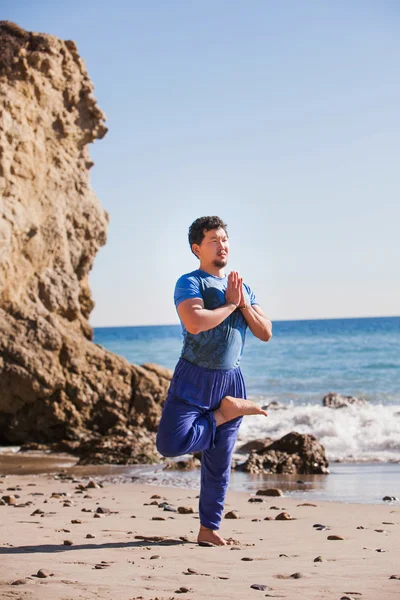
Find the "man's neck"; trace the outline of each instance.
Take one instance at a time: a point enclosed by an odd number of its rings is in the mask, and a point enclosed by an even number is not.
[[[212,264],[204,264],[200,263],[199,269],[206,272],[211,275],[222,278],[225,277],[224,267],[220,268],[215,266]]]

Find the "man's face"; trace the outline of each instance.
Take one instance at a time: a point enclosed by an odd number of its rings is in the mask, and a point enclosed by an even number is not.
[[[204,237],[200,245],[193,244],[193,250],[203,264],[211,264],[218,268],[222,268],[226,266],[228,261],[229,247],[229,242],[228,237],[224,229],[219,228],[204,232]]]

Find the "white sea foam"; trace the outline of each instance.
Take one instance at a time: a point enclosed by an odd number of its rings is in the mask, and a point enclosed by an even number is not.
[[[277,439],[292,431],[314,434],[325,448],[328,460],[355,461],[359,462],[374,461],[387,462],[391,461],[400,462],[400,406],[396,405],[387,406],[380,404],[368,405],[364,407],[351,406],[339,409],[332,409],[314,404],[299,405],[289,404],[284,407],[276,409],[268,408],[268,418],[256,417],[245,417],[240,429],[240,440],[245,441],[263,437],[269,437]]]

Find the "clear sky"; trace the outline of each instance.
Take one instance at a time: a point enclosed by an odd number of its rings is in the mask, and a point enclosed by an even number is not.
[[[272,320],[361,316],[400,315],[400,188],[399,184],[400,118],[400,3],[396,0],[285,0],[83,0],[56,2],[49,0],[1,0],[1,18],[15,21],[22,27],[74,40],[87,66],[99,105],[107,114],[108,135],[90,147],[95,164],[91,172],[91,183],[110,217],[107,244],[99,251],[89,280],[96,305],[91,318],[92,326],[178,323],[172,297],[176,278],[199,265],[187,246],[187,228],[196,217],[217,214],[227,221],[231,244],[230,269],[238,270]]]

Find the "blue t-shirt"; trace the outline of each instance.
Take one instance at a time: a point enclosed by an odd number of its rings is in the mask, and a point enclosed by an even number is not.
[[[194,334],[189,333],[181,321],[184,340],[181,358],[200,366],[212,369],[231,369],[239,365],[244,346],[247,324],[240,310],[236,309],[233,313],[217,326],[209,330]],[[198,269],[180,277],[177,282],[175,288],[174,298],[176,309],[181,302],[190,298],[202,298],[206,309],[212,310],[226,303],[225,294],[228,281],[228,276],[222,278],[211,275],[204,271]],[[258,304],[255,296],[249,286],[243,284],[245,300],[249,305]]]

